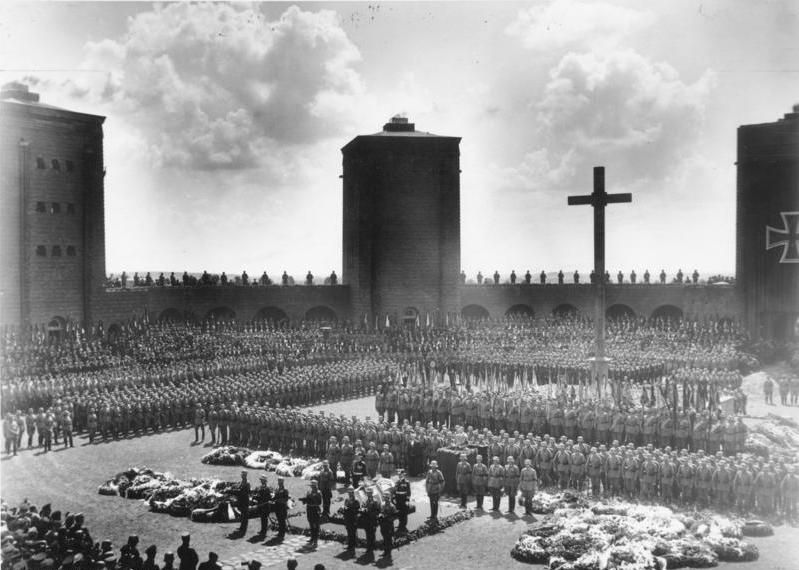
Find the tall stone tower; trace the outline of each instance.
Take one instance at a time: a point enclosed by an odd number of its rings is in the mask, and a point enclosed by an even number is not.
[[[383,326],[388,315],[393,323],[415,319],[417,314],[423,324],[428,318],[443,320],[459,311],[460,235],[459,137],[440,136],[415,130],[415,125],[404,118],[394,117],[376,134],[358,136],[343,147],[343,283],[350,286],[352,318]]]
[[[104,214],[103,117],[70,111],[41,103],[38,94],[30,92],[25,84],[9,83],[0,92],[0,259],[0,322],[8,324],[50,324],[50,330],[62,328],[68,319],[78,323],[93,323],[92,305],[105,284]]]
[[[780,340],[799,339],[799,227],[799,104],[781,120],[771,123],[740,126],[738,130],[737,181],[737,237],[736,262],[737,286],[742,299],[745,320],[748,328],[756,336]]]

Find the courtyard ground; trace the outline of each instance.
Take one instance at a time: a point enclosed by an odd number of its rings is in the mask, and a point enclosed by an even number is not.
[[[258,520],[251,519],[248,537],[237,539],[228,537],[238,524],[206,524],[150,512],[144,502],[99,495],[98,486],[116,473],[133,466],[147,466],[159,471],[168,471],[178,478],[213,477],[236,481],[241,468],[203,465],[199,460],[211,447],[193,444],[193,430],[179,430],[159,434],[90,445],[84,437],[76,439],[76,448],[44,454],[37,450],[23,450],[18,457],[3,457],[0,466],[0,492],[5,500],[14,505],[25,498],[39,506],[49,502],[64,512],[83,512],[95,540],[110,539],[118,550],[131,534],[138,534],[142,548],[150,544],[157,544],[160,561],[164,552],[178,548],[180,533],[189,532],[202,562],[213,549],[230,570],[243,560],[258,559],[267,567],[283,568],[289,555],[298,557],[300,569],[311,568],[320,561],[328,568],[389,567],[399,569],[422,568],[523,568],[529,565],[514,561],[508,553],[530,521],[520,517],[500,516],[486,513],[395,551],[392,561],[365,556],[361,548],[355,557],[348,557],[339,542],[321,542],[318,551],[305,551],[305,537],[290,535],[282,545],[250,541],[258,528]],[[752,539],[760,550],[760,559],[754,563],[721,564],[720,568],[737,568],[741,570],[791,570],[799,568],[799,529],[783,524],[772,537]],[[749,414],[761,416],[770,411],[799,419],[799,407],[765,406],[762,402],[762,378],[752,375],[744,385],[749,394]],[[315,408],[362,417],[375,415],[373,397],[337,403]],[[419,510],[410,527],[420,523],[429,512],[420,481],[414,481],[413,492]],[[286,484],[294,498],[305,493],[308,483],[293,477]],[[444,515],[458,510],[452,501],[442,507]],[[270,472],[269,483],[274,486],[276,477]],[[257,484],[256,472],[252,472],[250,480]]]

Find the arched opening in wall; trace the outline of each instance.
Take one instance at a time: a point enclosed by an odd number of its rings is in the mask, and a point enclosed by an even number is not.
[[[571,317],[575,317],[579,312],[576,306],[568,303],[564,303],[555,307],[552,311],[552,315],[556,317],[562,318]]]
[[[337,313],[332,309],[326,306],[317,306],[308,310],[305,315],[305,320],[320,323],[334,323],[338,321]]]
[[[168,308],[159,314],[158,321],[162,323],[178,323],[184,321],[184,317],[183,312],[175,308]]]
[[[106,339],[108,343],[112,345],[116,345],[120,338],[122,333],[121,327],[116,323],[109,326]]]
[[[510,307],[505,313],[505,318],[533,318],[535,315],[534,310],[529,305],[523,304],[517,304]]]
[[[476,304],[472,304],[466,306],[462,308],[461,313],[463,319],[468,320],[479,320],[488,319],[490,315],[489,311],[484,307]]]
[[[237,314],[230,308],[225,306],[221,306],[210,310],[206,315],[206,320],[213,320],[219,322],[225,322],[235,320]]]
[[[417,322],[421,325],[425,325],[420,316],[418,309],[414,307],[406,307],[403,312],[402,321],[403,326],[415,326]]]
[[[614,304],[606,309],[606,318],[609,320],[615,320],[636,319],[636,314],[632,308],[624,304]]]
[[[57,343],[60,342],[64,336],[66,328],[66,320],[62,317],[58,316],[54,316],[48,323],[47,329],[48,341]]]
[[[288,316],[284,310],[274,306],[269,306],[260,309],[253,317],[253,321],[257,322],[262,321],[268,322],[274,325],[278,325],[289,322]]]
[[[661,305],[652,312],[651,319],[654,320],[660,320],[666,322],[676,323],[682,320],[683,316],[683,312],[681,308],[673,305]]]

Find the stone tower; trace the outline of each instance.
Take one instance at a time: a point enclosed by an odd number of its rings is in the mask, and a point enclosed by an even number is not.
[[[104,214],[103,117],[70,111],[45,104],[23,84],[11,83],[3,86],[0,97],[0,243],[0,322],[9,324],[48,323],[52,333],[63,327],[67,321],[94,323],[93,302],[102,291],[105,279]]]
[[[393,324],[419,319],[421,323],[451,317],[459,311],[460,233],[459,137],[440,136],[415,130],[415,125],[403,117],[394,117],[376,134],[358,136],[343,147],[343,283],[350,286],[352,319],[383,327],[388,316]]]
[[[737,286],[742,300],[745,323],[753,336],[782,340],[799,339],[799,223],[799,104],[781,120],[771,123],[740,126],[738,131],[737,178],[737,235],[736,264]]]

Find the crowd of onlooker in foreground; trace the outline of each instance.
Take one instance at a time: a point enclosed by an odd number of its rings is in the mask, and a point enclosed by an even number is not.
[[[58,510],[53,510],[50,504],[37,508],[25,499],[19,506],[11,506],[0,499],[0,539],[2,543],[2,570],[113,570],[117,569],[146,570],[222,570],[217,553],[210,551],[206,560],[200,561],[197,551],[192,547],[190,533],[183,533],[180,545],[160,556],[156,545],[152,544],[141,550],[139,536],[130,536],[126,544],[117,550],[109,539],[96,541],[87,527],[82,513],[63,513]],[[256,559],[243,564],[250,570],[258,570],[262,565]],[[296,558],[289,558],[285,564],[288,569],[299,568]],[[324,565],[316,564],[313,570],[324,570]]]

